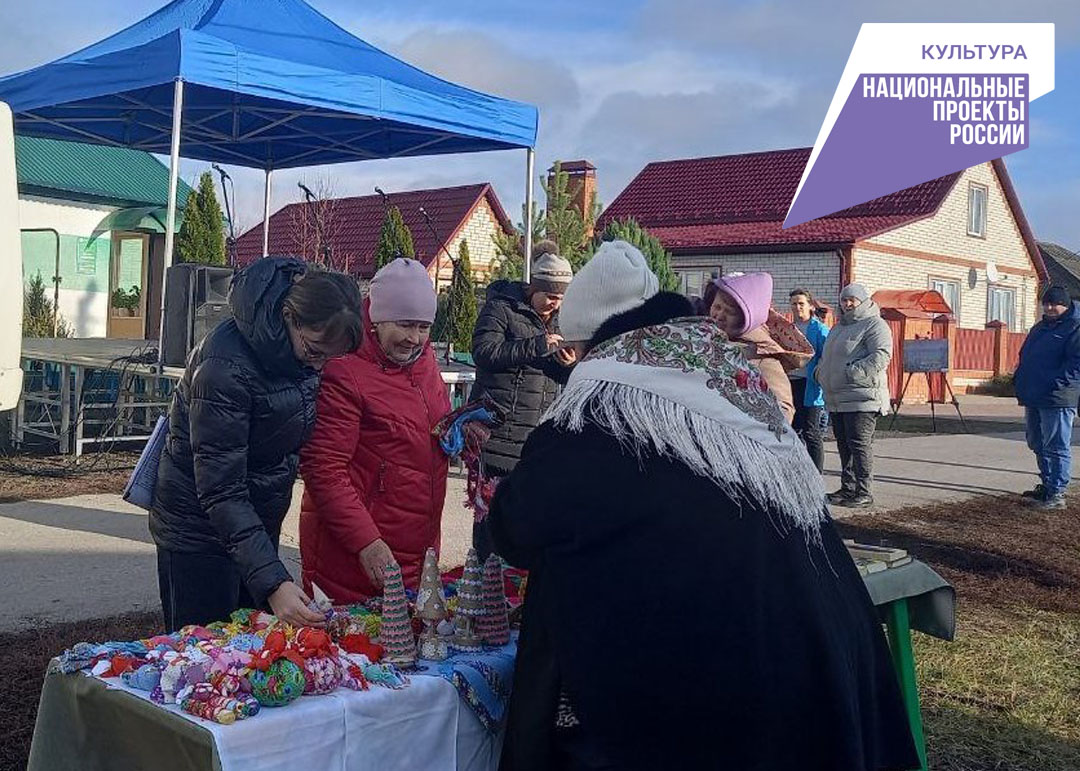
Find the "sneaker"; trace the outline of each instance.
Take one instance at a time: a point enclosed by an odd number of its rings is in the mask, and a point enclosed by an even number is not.
[[[1064,493],[1058,493],[1049,495],[1043,499],[1033,503],[1033,507],[1042,510],[1058,510],[1066,508],[1066,499]]]
[[[858,494],[848,499],[844,505],[850,508],[867,508],[873,506],[874,500],[872,496],[868,494]]]
[[[1043,500],[1046,496],[1046,488],[1041,482],[1032,489],[1021,493],[1021,497],[1026,499]]]
[[[846,505],[848,501],[854,495],[851,493],[842,489],[831,493],[826,496],[829,503],[836,505]]]

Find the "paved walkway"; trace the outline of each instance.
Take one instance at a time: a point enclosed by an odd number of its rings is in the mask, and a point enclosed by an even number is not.
[[[155,549],[147,527],[147,512],[123,502],[118,495],[96,494],[46,501],[30,501],[0,505],[0,584],[5,598],[0,603],[0,633],[29,628],[34,623],[85,620],[130,611],[159,609]],[[462,564],[471,539],[472,513],[464,508],[464,480],[452,474],[444,512],[442,561],[446,567]],[[283,528],[280,552],[289,570],[299,577],[298,509],[302,485],[298,485],[293,506]]]
[[[1027,448],[1022,432],[974,436],[960,434],[881,439],[875,442],[875,509],[885,510],[964,499],[975,495],[1017,493],[1032,488],[1038,481],[1034,457]],[[826,444],[826,486],[829,491],[839,488],[839,460],[834,444]],[[1080,468],[1080,451],[1074,454],[1074,479]],[[1080,439],[1074,434],[1073,445],[1080,444]],[[837,509],[837,516],[843,516],[845,511]]]
[[[128,611],[155,609],[158,605],[154,547],[147,529],[146,512],[127,505],[115,495],[88,495],[50,501],[0,504],[0,586],[4,586],[4,600],[0,605],[0,632],[22,629],[39,622],[74,621]],[[1021,432],[983,435],[941,435],[880,438],[875,444],[877,510],[960,500],[976,495],[1014,493],[1030,488],[1036,480],[1034,459],[1025,446]],[[452,474],[443,524],[443,565],[462,563],[471,538],[472,513],[463,507],[464,480]],[[299,570],[297,497],[282,534],[282,555],[293,573]],[[980,410],[977,403],[964,411],[974,417],[997,411],[1001,420],[1015,420],[1019,414],[1015,406],[996,400]],[[827,444],[827,489],[838,487],[835,444]],[[1080,468],[1080,452],[1074,456],[1074,476]],[[837,517],[854,512],[836,509]]]

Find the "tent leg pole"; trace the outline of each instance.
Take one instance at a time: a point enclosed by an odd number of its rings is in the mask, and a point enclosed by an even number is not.
[[[183,99],[183,79],[177,78],[174,82],[174,93],[172,121],[169,185],[164,254],[163,258],[161,282],[161,316],[158,334],[158,361],[159,371],[164,365],[164,348],[163,344],[166,306],[165,299],[167,272],[172,263],[174,249],[178,186]]]
[[[272,169],[267,169],[265,173],[264,198],[263,223],[263,228],[262,232],[263,236],[262,255],[265,258],[268,254],[269,235],[268,231],[270,211],[271,191],[271,183]]]
[[[525,209],[524,224],[525,228],[524,239],[523,270],[523,280],[526,284],[530,282],[531,274],[532,233],[533,229],[533,180],[534,174],[535,152],[533,148],[527,148],[525,199]]]

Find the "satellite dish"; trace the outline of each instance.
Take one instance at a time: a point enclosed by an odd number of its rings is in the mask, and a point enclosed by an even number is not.
[[[992,283],[1000,281],[1001,277],[1000,273],[994,262],[988,261],[986,265],[986,272],[987,280]]]

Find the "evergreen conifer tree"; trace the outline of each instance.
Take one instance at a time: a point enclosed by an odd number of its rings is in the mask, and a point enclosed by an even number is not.
[[[454,265],[453,276],[448,299],[449,333],[455,351],[466,352],[471,350],[472,337],[477,317],[477,303],[474,283],[472,277],[470,256],[467,241],[463,240],[460,246],[458,259]]]
[[[204,172],[200,177],[197,188],[190,192],[184,208],[184,218],[176,242],[176,256],[178,262],[212,265],[225,265],[225,236],[222,209],[217,199],[211,172]]]
[[[601,234],[596,237],[589,252],[589,257],[603,241],[623,240],[638,248],[644,255],[651,269],[657,277],[662,291],[678,291],[679,281],[671,266],[671,256],[659,241],[632,218],[624,221],[614,220],[609,223]]]
[[[47,294],[45,284],[39,271],[30,280],[24,288],[23,307],[22,336],[32,338],[53,337],[55,328],[55,336],[65,338],[71,336],[71,330],[67,323],[58,314]]]
[[[412,235],[408,228],[405,224],[400,211],[396,206],[392,206],[387,211],[375,252],[375,269],[378,270],[399,256],[413,258],[415,254]]]

